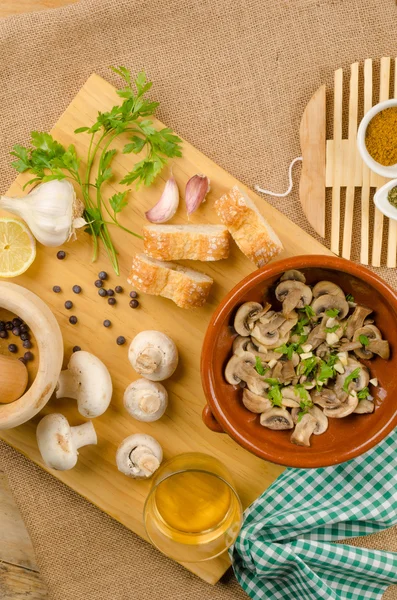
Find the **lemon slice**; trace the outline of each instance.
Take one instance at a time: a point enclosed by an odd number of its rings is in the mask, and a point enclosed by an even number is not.
[[[36,254],[36,245],[35,240],[28,228],[22,221],[10,218],[0,218],[0,277],[15,277],[25,272],[34,261]]]

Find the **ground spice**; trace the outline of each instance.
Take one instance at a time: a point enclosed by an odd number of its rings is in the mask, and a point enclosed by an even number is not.
[[[393,187],[388,193],[388,200],[390,204],[396,208],[397,208],[397,186],[395,187]]]
[[[390,166],[397,163],[397,107],[390,107],[376,114],[369,123],[366,132],[366,136],[365,140],[367,149],[372,158],[382,165],[386,166]]]

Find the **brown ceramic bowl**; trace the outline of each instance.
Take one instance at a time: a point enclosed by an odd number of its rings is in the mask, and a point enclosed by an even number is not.
[[[381,279],[366,268],[340,258],[331,256],[312,255],[308,256],[299,256],[278,261],[249,275],[231,290],[215,311],[205,336],[201,361],[201,372],[203,387],[208,403],[203,412],[203,421],[213,431],[228,433],[236,442],[263,459],[286,466],[312,468],[329,466],[349,460],[362,454],[380,442],[397,424],[397,294]],[[370,367],[371,377],[378,377],[379,387],[375,388],[375,412],[368,415],[351,415],[342,419],[329,419],[329,428],[323,435],[311,437],[311,448],[296,446],[289,441],[291,431],[275,431],[262,427],[259,422],[259,416],[247,411],[241,401],[241,389],[226,382],[223,375],[225,365],[232,354],[232,343],[237,334],[233,327],[234,314],[240,305],[249,300],[262,302],[267,300],[279,307],[274,295],[274,287],[282,273],[289,269],[300,269],[305,275],[308,283],[312,284],[325,279],[337,283],[346,293],[352,294],[357,302],[373,309],[376,324],[390,344],[392,357],[386,362],[378,357],[365,363]]]

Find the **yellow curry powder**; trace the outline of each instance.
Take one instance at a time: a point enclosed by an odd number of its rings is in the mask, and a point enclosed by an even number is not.
[[[365,140],[367,149],[372,158],[382,165],[386,166],[390,166],[397,163],[397,107],[390,107],[376,114],[369,123],[367,127]]]

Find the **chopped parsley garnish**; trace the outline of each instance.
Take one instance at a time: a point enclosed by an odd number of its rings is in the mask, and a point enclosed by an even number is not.
[[[300,422],[304,415],[308,413],[309,411],[313,406],[313,402],[310,396],[306,390],[303,391],[306,391],[306,396],[304,399],[301,395],[300,408],[301,409],[298,415],[298,422]]]
[[[255,359],[255,369],[259,375],[260,375],[262,376],[266,374],[264,373],[270,368],[268,367],[265,368],[262,364],[260,357],[256,356]]]
[[[366,387],[357,393],[357,395],[359,400],[365,399],[370,395],[368,387]]]
[[[299,320],[294,327],[291,332],[292,335],[302,335],[303,333],[304,328],[309,324],[309,318],[301,313]]]
[[[301,353],[303,351],[300,345],[302,343],[307,340],[307,336],[301,336],[300,340],[296,343],[284,344],[281,346],[275,349],[275,352],[287,355],[287,359],[291,360],[295,352]]]
[[[315,369],[318,363],[318,358],[316,357],[311,357],[300,362],[300,374],[305,376],[308,377],[310,373],[312,373]]]
[[[340,312],[340,310],[335,308],[333,309],[327,309],[325,312],[325,313],[328,317],[333,318],[337,316]]]
[[[355,302],[354,298],[352,294],[347,294],[346,297],[346,301],[349,302]]]
[[[310,305],[305,305],[302,309],[298,309],[305,313],[308,318],[316,317],[316,314],[313,309]]]
[[[337,331],[341,325],[337,324],[332,327],[326,327],[325,330],[328,333],[333,333]]]
[[[355,379],[359,377],[361,368],[359,367],[354,370],[347,376],[343,385],[343,389],[347,394],[349,391],[349,384]]]
[[[279,380],[276,378],[265,378],[267,379],[263,380],[271,386],[277,385],[279,384]]]
[[[369,344],[369,338],[365,335],[361,334],[360,336],[359,334],[359,342],[364,346],[368,346]]]
[[[282,407],[282,396],[281,392],[280,387],[279,385],[273,385],[269,390],[267,393],[269,399],[270,399],[273,406]]]
[[[318,381],[326,381],[327,379],[332,378],[335,376],[335,371],[332,365],[330,365],[322,361],[321,363],[319,372],[317,378]]]
[[[301,399],[303,401],[308,401],[309,399],[309,394],[307,390],[305,388],[303,384],[296,384],[294,387],[294,389]]]

